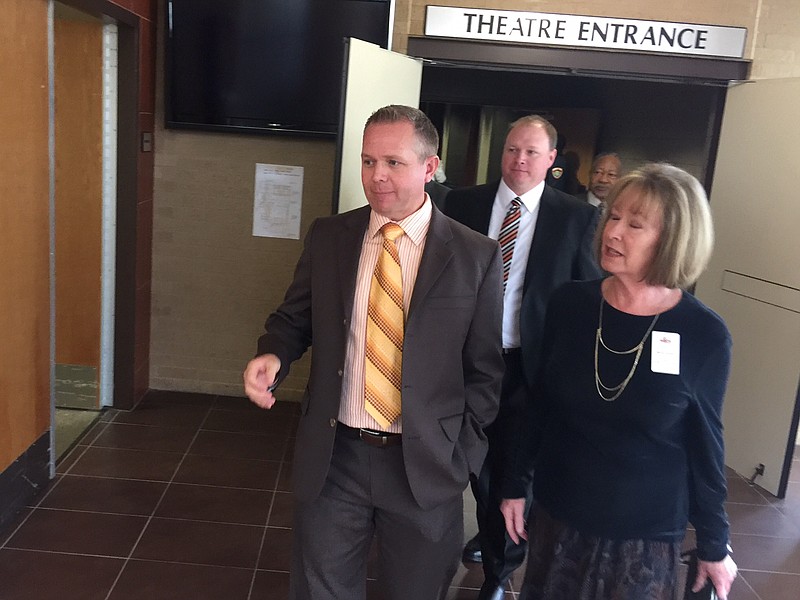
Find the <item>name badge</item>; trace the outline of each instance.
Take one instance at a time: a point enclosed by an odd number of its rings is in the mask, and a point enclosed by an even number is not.
[[[676,333],[657,331],[653,331],[651,339],[651,372],[678,375],[680,372],[680,334]]]

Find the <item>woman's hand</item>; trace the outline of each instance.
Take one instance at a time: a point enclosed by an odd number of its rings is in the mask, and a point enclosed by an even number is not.
[[[703,588],[707,579],[711,580],[713,585],[720,600],[727,600],[728,595],[733,581],[736,578],[738,569],[732,558],[728,555],[722,561],[714,562],[710,562],[698,560],[697,576],[692,591],[697,592]]]
[[[500,510],[504,517],[507,532],[515,544],[519,544],[521,539],[528,540],[526,528],[525,513],[525,498],[516,498],[514,499],[503,499],[500,506]]]

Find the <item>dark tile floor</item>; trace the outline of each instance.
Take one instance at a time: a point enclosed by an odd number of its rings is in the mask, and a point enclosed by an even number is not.
[[[270,412],[259,411],[244,399],[169,392],[152,392],[134,412],[107,411],[58,465],[56,479],[0,538],[0,599],[5,600],[218,600],[284,600],[287,595],[292,506],[290,486],[293,434],[297,419],[297,404],[279,404]],[[741,574],[730,597],[734,600],[796,600],[800,586],[800,463],[797,459],[787,499],[777,500],[730,472],[728,509],[732,525],[732,540]],[[475,599],[482,577],[479,567],[460,567],[448,600]],[[465,496],[465,529],[468,536],[475,532],[473,505],[467,492]],[[521,577],[519,572],[508,588],[507,599],[515,599]]]

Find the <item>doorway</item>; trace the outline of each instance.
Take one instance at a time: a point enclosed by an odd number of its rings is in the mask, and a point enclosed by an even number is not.
[[[89,426],[97,420],[103,407],[113,404],[115,237],[116,208],[117,86],[117,24],[111,19],[97,17],[60,3],[54,3],[53,28],[54,198],[53,220],[54,242],[54,327],[51,333],[54,337],[54,457],[57,461],[77,442]]]
[[[593,156],[600,152],[617,152],[628,170],[645,162],[666,161],[685,169],[710,188],[720,120],[726,94],[726,87],[686,82],[629,80],[595,76],[562,75],[494,69],[483,69],[461,65],[426,64],[423,70],[421,106],[443,134],[443,162],[450,184],[457,186],[477,184],[500,177],[496,158],[481,165],[481,144],[493,148],[502,142],[509,120],[528,113],[540,114],[548,118],[565,138],[564,152],[574,155],[579,182],[586,186]],[[487,114],[495,124],[490,138],[486,139]]]

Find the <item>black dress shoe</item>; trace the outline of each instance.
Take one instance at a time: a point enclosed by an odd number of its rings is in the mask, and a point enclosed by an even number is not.
[[[481,588],[477,597],[477,600],[504,600],[506,585],[492,585],[485,581]]]
[[[462,554],[462,561],[472,563],[482,563],[482,556],[480,542],[477,535],[472,538],[465,544]]]

